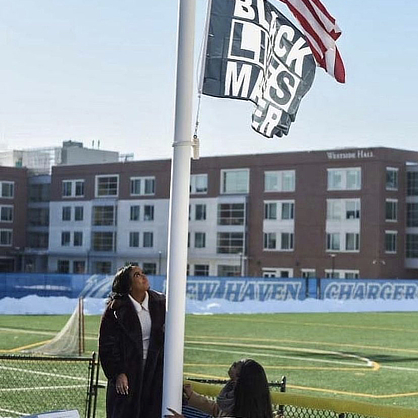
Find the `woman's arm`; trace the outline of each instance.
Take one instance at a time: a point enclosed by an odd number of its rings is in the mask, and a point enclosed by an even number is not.
[[[99,334],[99,357],[106,377],[110,380],[114,380],[121,374],[126,373],[121,345],[122,343],[122,337],[120,328],[114,315],[114,311],[108,308],[102,318]]]

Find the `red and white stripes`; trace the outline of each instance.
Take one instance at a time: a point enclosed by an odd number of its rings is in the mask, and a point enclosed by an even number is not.
[[[335,19],[331,16],[322,3],[318,0],[280,0],[287,5],[304,30],[312,51],[314,57],[318,65],[323,68],[339,82],[344,84],[345,80],[345,71],[343,63],[335,42],[341,34],[341,31],[336,23]]]

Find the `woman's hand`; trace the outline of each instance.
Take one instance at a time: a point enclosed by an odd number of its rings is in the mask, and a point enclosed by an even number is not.
[[[193,392],[192,385],[190,384],[184,384],[183,387],[183,392],[186,396],[189,400]]]
[[[121,395],[128,395],[129,391],[128,380],[127,375],[124,373],[122,373],[118,375],[116,379],[116,392]]]
[[[184,415],[181,414],[170,408],[166,408],[174,415],[164,415],[165,418],[185,418]]]

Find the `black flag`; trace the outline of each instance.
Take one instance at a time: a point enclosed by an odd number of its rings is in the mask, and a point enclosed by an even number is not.
[[[303,34],[270,3],[263,0],[212,0],[203,86],[203,94],[220,97],[249,100],[257,104],[252,116],[252,128],[270,139],[274,135],[281,136],[288,133],[290,125],[295,119],[300,102],[311,86],[315,75],[315,63],[310,49]]]

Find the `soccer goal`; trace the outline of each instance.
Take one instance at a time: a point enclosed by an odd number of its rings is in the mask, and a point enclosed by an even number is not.
[[[78,303],[73,313],[61,331],[51,340],[40,346],[24,351],[26,352],[51,355],[71,355],[80,356],[84,354],[85,350],[85,332],[84,309],[84,299],[79,297]]]

